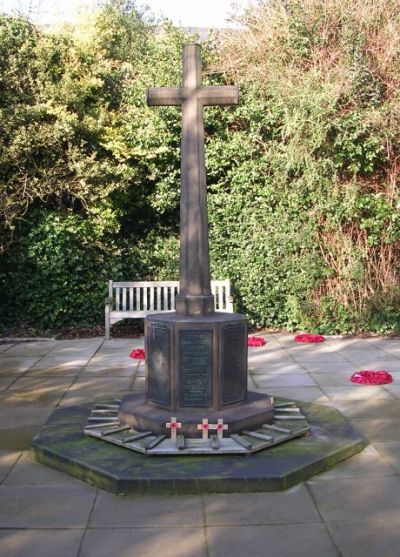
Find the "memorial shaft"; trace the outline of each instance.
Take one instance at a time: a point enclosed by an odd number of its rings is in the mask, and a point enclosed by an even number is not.
[[[204,143],[203,107],[207,105],[226,105],[237,104],[239,96],[238,88],[233,86],[202,87],[200,47],[197,43],[184,46],[183,57],[183,86],[171,88],[149,88],[147,99],[149,105],[168,106],[182,105],[181,171],[180,232],[180,289],[176,301],[176,313],[183,315],[206,315],[214,312],[214,298],[211,292],[210,279],[206,178]]]

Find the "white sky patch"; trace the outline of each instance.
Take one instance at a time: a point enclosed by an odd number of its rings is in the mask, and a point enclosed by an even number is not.
[[[230,17],[236,10],[242,11],[252,2],[250,0],[137,0],[137,7],[148,6],[156,17],[165,17],[171,20],[176,26],[195,27],[229,27],[234,25],[228,21]],[[11,14],[21,13],[30,17],[34,21],[41,23],[54,23],[62,21],[68,21],[72,22],[78,18],[80,13],[95,10],[100,0],[0,0],[0,12]]]

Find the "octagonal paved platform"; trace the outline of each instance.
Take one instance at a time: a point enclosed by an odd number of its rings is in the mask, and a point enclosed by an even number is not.
[[[208,456],[158,456],[149,458],[120,447],[107,444],[100,440],[86,437],[82,432],[91,406],[75,406],[56,409],[32,442],[37,461],[115,493],[188,493],[278,491],[310,478],[313,475],[328,470],[338,463],[362,450],[368,443],[337,410],[316,404],[298,403],[312,428],[309,435],[249,456],[236,455]]]

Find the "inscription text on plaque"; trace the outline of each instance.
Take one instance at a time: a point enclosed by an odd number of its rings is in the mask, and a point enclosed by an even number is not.
[[[222,380],[222,404],[231,404],[237,402],[243,401],[246,395],[247,380],[246,353],[245,346],[247,333],[246,330],[246,325],[241,323],[225,326],[222,330],[222,339],[223,361],[221,370]]]
[[[180,407],[204,407],[211,406],[212,402],[212,330],[181,330],[179,334],[180,336],[180,368],[179,372],[180,376]]]
[[[161,404],[166,405],[170,405],[171,392],[169,368],[170,362],[170,330],[165,324],[153,322],[149,324],[147,336],[148,338],[148,387],[147,391],[149,400]]]

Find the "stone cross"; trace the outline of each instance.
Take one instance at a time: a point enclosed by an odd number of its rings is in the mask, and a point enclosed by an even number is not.
[[[171,421],[166,423],[166,428],[171,430],[171,438],[172,440],[176,440],[177,438],[177,429],[180,429],[182,426],[183,425],[179,422],[177,422],[177,418],[175,417],[171,417]]]
[[[181,171],[180,232],[180,289],[176,301],[176,313],[183,315],[206,315],[214,312],[214,297],[211,293],[208,242],[208,226],[206,188],[206,171],[205,167],[203,107],[207,105],[230,105],[238,103],[239,95],[237,86],[218,86],[202,87],[200,46],[196,44],[184,45],[183,56],[183,86],[177,87],[149,88],[147,95],[148,106],[182,106]]]

